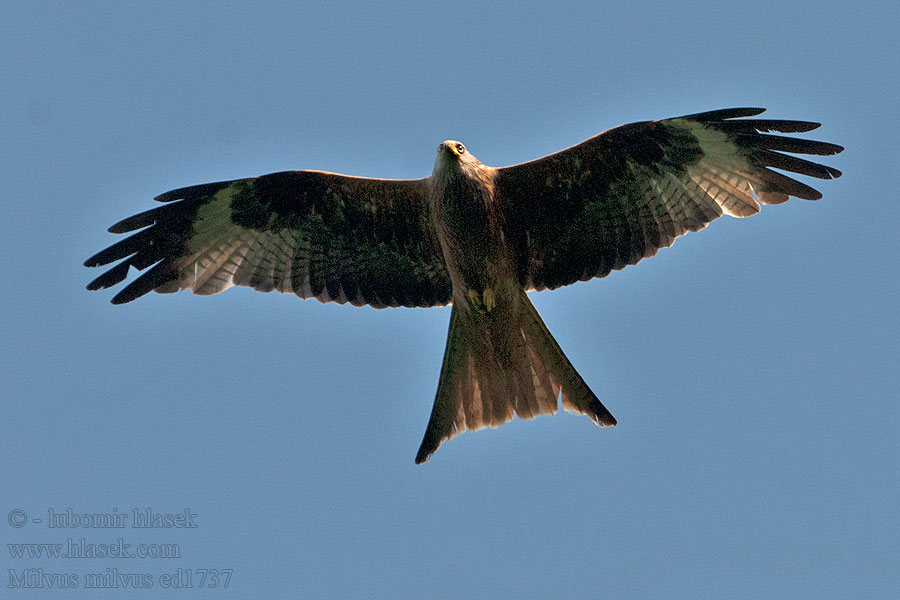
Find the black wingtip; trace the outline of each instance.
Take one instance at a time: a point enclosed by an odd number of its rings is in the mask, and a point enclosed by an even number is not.
[[[102,266],[109,263],[101,261],[104,250],[93,255],[84,261],[83,266],[91,268]]]
[[[133,286],[135,282],[134,282],[119,292],[110,300],[111,304],[116,305],[125,304],[134,300],[150,291],[149,289],[137,289]]]
[[[107,232],[115,234],[120,234],[128,232],[133,229],[126,226],[127,218],[122,220],[108,227]]]
[[[213,196],[222,189],[227,187],[239,180],[230,180],[185,187],[168,191],[159,195],[154,198],[156,202],[167,203],[179,200],[192,198],[209,197]]]
[[[93,280],[87,286],[88,291],[94,291],[111,287],[123,281],[127,276],[131,264],[131,260],[125,260]]]
[[[805,133],[816,129],[822,125],[818,122],[794,120],[768,119],[749,119],[741,121],[733,121],[729,122],[732,127],[741,128],[758,132],[797,133]]]
[[[173,190],[157,195],[153,198],[155,202],[166,203],[171,202],[180,199],[184,197],[184,191],[189,188],[181,188]]]
[[[691,114],[679,118],[693,119],[699,121],[716,121],[746,117],[755,116],[765,112],[766,108],[754,107],[741,107],[739,108],[732,108],[709,111]]]

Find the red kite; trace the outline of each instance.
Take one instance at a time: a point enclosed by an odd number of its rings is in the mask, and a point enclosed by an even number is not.
[[[499,426],[517,415],[527,419],[557,411],[559,398],[565,410],[588,415],[597,425],[616,425],[616,420],[593,393],[563,353],[526,295],[526,291],[551,289],[605,275],[654,255],[684,233],[699,230],[723,214],[742,218],[759,212],[759,204],[779,204],[792,196],[813,201],[822,197],[818,191],[771,168],[823,179],[840,177],[840,171],[787,154],[834,155],[843,149],[835,144],[763,133],[801,133],[820,126],[813,122],[741,118],[759,115],[764,109],[740,107],[617,127],[570,148],[530,162],[499,168],[484,165],[458,141],[440,143],[432,175],[418,180],[369,179],[318,171],[293,171],[177,189],[156,197],[163,205],[118,222],[108,230],[115,233],[137,232],[86,260],[86,267],[122,261],[87,285],[91,291],[122,283],[132,266],[145,271],[112,298],[114,304],[130,302],[152,290],[166,294],[187,288],[200,295],[214,294],[236,285],[355,305],[425,307],[452,304],[449,333],[434,406],[416,462],[425,462],[442,442],[467,429]]]

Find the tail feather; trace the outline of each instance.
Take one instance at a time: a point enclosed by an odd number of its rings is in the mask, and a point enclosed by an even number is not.
[[[523,291],[523,304],[529,313],[531,318],[524,319],[523,330],[526,336],[539,343],[533,345],[541,354],[538,360],[547,365],[555,376],[557,385],[554,390],[559,388],[563,409],[569,412],[588,415],[598,426],[612,426],[617,424],[616,420],[590,389],[566,356],[546,326],[535,308]]]
[[[586,414],[599,426],[616,425],[616,420],[597,398],[574,368],[550,333],[524,291],[520,290],[509,307],[495,306],[490,313],[469,312],[455,304],[452,310],[447,343],[435,402],[425,435],[416,457],[416,463],[425,462],[443,442],[468,429],[473,430],[502,425],[516,415],[528,420],[540,415],[557,413],[560,397],[565,411]]]

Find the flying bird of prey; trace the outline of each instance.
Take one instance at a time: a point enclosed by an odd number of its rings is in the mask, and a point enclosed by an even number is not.
[[[602,427],[617,422],[567,359],[527,296],[525,291],[551,289],[605,275],[651,256],[688,231],[698,231],[723,214],[741,218],[757,213],[762,204],[780,204],[791,196],[809,200],[821,199],[820,192],[771,168],[823,179],[840,177],[838,170],[787,154],[834,155],[843,149],[836,144],[764,133],[800,133],[815,129],[820,124],[793,120],[749,119],[765,109],[735,108],[621,126],[538,160],[500,168],[483,165],[460,141],[441,142],[431,176],[414,180],[374,179],[304,169],[176,189],[156,197],[161,205],[110,226],[110,233],[137,232],[89,258],[85,266],[100,266],[124,259],[87,285],[91,291],[122,283],[132,266],[144,272],[112,297],[113,304],[127,303],[151,291],[166,293],[187,289],[202,295],[218,293],[235,285],[354,305],[424,307],[452,304],[448,337],[433,409],[415,462],[425,462],[443,441],[465,430],[499,426],[517,416],[527,419],[556,412],[560,398],[565,410],[586,415]]]

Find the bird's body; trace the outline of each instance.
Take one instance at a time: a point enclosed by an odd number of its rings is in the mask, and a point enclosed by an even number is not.
[[[457,141],[445,141],[439,148],[430,182],[429,205],[430,221],[434,226],[447,270],[453,283],[453,302],[469,310],[472,304],[483,304],[483,295],[487,292],[489,296],[496,281],[515,276],[512,252],[505,240],[503,219],[494,196],[494,169],[483,165]]]
[[[425,461],[443,440],[458,431],[500,426],[517,415],[527,419],[556,412],[561,391],[564,405],[571,410],[588,414],[600,424],[611,425],[616,421],[597,399],[566,358],[527,297],[517,275],[514,249],[509,244],[503,212],[494,193],[495,169],[482,164],[457,141],[449,140],[440,144],[430,184],[429,207],[447,270],[453,283],[450,331],[433,412],[416,460]]]
[[[188,288],[199,294],[214,294],[235,285],[357,305],[426,307],[453,304],[441,375],[429,425],[415,461],[423,462],[446,440],[465,430],[500,425],[517,415],[525,419],[556,412],[560,399],[564,409],[589,416],[598,426],[617,423],[570,363],[528,299],[526,291],[553,288],[608,274],[656,253],[687,232],[699,230],[723,214],[741,217],[754,215],[762,204],[778,204],[793,196],[815,201],[821,193],[770,168],[826,179],[840,176],[839,171],[785,153],[832,155],[843,149],[835,144],[762,133],[810,131],[819,125],[811,122],[739,118],[759,114],[763,109],[722,110],[617,127],[566,150],[532,161],[499,169],[481,164],[461,143],[451,140],[441,143],[431,177],[415,180],[369,179],[316,171],[294,171],[172,190],[156,198],[166,204],[121,221],[110,228],[113,233],[138,232],[89,258],[85,265],[96,266],[125,259],[89,284],[89,290],[110,287],[125,279],[131,266],[148,270],[112,298],[114,303],[126,303],[152,290],[166,293]]]

